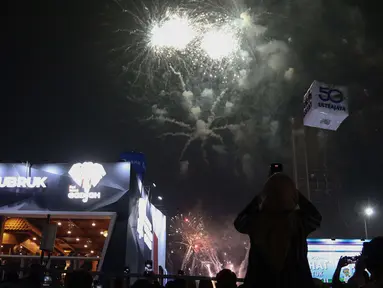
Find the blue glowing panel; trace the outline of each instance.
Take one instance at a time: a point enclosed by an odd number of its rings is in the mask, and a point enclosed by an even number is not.
[[[345,256],[359,256],[363,248],[363,243],[370,240],[350,239],[308,239],[308,259],[313,278],[317,278],[327,283],[331,283],[333,275],[336,269],[340,257]],[[355,270],[355,264],[351,264],[341,269],[340,281],[347,282],[353,274]]]
[[[29,165],[14,163],[0,164],[0,210],[40,210],[63,211],[81,211],[94,210],[114,203],[124,195],[130,188],[130,180],[131,165],[129,162],[107,163],[81,162],[69,164],[68,163],[60,164],[39,164]]]

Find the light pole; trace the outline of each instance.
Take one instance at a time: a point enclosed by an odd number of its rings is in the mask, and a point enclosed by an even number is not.
[[[299,179],[298,172],[298,160],[296,150],[296,137],[302,137],[303,143],[303,148],[304,155],[305,164],[304,162],[305,168],[305,175],[307,190],[307,197],[311,202],[311,195],[309,177],[309,171],[307,155],[307,149],[305,132],[305,128],[303,127],[299,128],[295,128],[295,120],[293,117],[291,120],[292,128],[291,139],[292,137],[293,159],[294,179],[296,186],[297,190],[298,189],[300,188],[298,183]]]
[[[367,207],[366,209],[365,207],[364,214],[365,217],[364,218],[365,234],[365,239],[368,239],[368,234],[367,219],[371,217],[374,213],[374,212],[373,208],[369,207]]]

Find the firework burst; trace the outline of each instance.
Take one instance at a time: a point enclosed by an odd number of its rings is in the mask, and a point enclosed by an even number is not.
[[[186,15],[180,15],[168,13],[169,15],[166,16],[167,19],[163,20],[159,23],[155,23],[151,29],[149,35],[149,46],[154,50],[156,54],[161,54],[168,50],[180,51],[185,50],[187,46],[196,36],[196,32],[191,22]],[[169,37],[170,34],[173,37]]]
[[[169,246],[170,258],[173,263],[178,262],[177,269],[180,268],[192,275],[198,275],[215,276],[222,268],[230,269],[242,277],[246,270],[247,258],[243,259],[249,247],[249,242],[238,235],[238,233],[229,227],[227,222],[214,223],[211,221],[207,221],[201,216],[201,213],[189,213],[187,214],[179,214],[171,218],[171,222],[169,232]]]
[[[229,0],[221,1],[181,0],[174,5],[166,1],[154,2],[149,6],[141,3],[136,6],[136,11],[124,10],[133,21],[130,29],[118,29],[129,42],[114,51],[123,51],[124,59],[123,71],[130,74],[130,87],[138,87],[140,96],[129,96],[128,99],[151,108],[152,114],[142,121],[154,121],[161,125],[168,125],[168,132],[161,134],[161,138],[172,136],[185,138],[185,143],[180,152],[180,161],[186,161],[185,154],[190,145],[196,140],[201,141],[202,158],[209,164],[206,146],[210,144],[220,147],[219,151],[226,151],[225,139],[220,131],[228,131],[234,134],[244,125],[240,117],[233,117],[237,122],[227,120],[236,112],[236,107],[241,105],[244,88],[255,84],[248,82],[255,66],[261,73],[257,82],[268,73],[278,73],[285,68],[282,63],[288,48],[277,41],[268,41],[264,35],[267,29],[256,23],[263,13],[254,13],[249,9]],[[225,117],[226,121],[214,121]],[[157,92],[149,92],[152,88]]]
[[[181,2],[173,8],[166,2],[162,4],[154,3],[149,7],[141,3],[142,9],[138,9],[135,12],[123,9],[127,13],[133,18],[135,29],[118,29],[118,32],[123,32],[125,37],[130,40],[127,44],[115,49],[133,56],[125,66],[125,70],[134,70],[137,75],[137,80],[141,76],[152,78],[158,76],[158,71],[171,70],[171,65],[184,74],[201,76],[219,80],[225,83],[239,77],[240,70],[248,67],[250,59],[249,53],[242,49],[246,44],[246,31],[251,25],[251,18],[248,11],[240,13],[233,7],[224,7],[213,2],[198,1]]]
[[[208,273],[209,276],[212,273],[217,273],[222,267],[222,265],[218,258],[212,239],[205,229],[205,225],[202,216],[195,216],[190,213],[186,215],[180,214],[171,218],[171,221],[169,237],[171,238],[170,244],[171,254],[175,254],[179,257],[182,258],[181,269],[191,274],[191,275]]]

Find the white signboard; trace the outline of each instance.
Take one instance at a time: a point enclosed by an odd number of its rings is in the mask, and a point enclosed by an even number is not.
[[[146,245],[151,251],[153,247],[153,228],[147,216],[147,205],[148,201],[144,198],[140,198],[138,203],[139,205],[138,210],[139,214],[137,228],[137,232],[139,236],[139,240],[143,238]]]
[[[101,192],[91,191],[91,189],[96,187],[97,185],[106,174],[105,170],[101,164],[90,162],[80,163],[74,164],[68,172],[71,177],[76,184],[77,185],[69,185],[68,198],[73,199],[82,199],[82,202],[86,203],[90,199],[101,199]],[[81,187],[83,191],[80,191]]]
[[[307,126],[331,130],[337,130],[340,125],[348,116],[348,106],[347,89],[346,87],[330,85],[316,81],[314,81],[304,96],[304,125]]]
[[[9,177],[0,177],[0,188],[46,188],[46,185],[47,177],[15,177],[11,176]]]

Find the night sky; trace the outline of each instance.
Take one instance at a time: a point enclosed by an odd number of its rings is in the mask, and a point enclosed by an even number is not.
[[[111,31],[121,22],[113,1],[8,1],[8,9],[2,9],[1,16],[5,21],[8,32],[1,45],[1,116],[2,129],[0,159],[5,162],[22,161],[39,162],[116,161],[122,151],[142,151],[147,155],[148,181],[154,181],[158,186],[156,193],[163,194],[167,213],[186,212],[199,202],[213,218],[232,217],[251,199],[265,179],[268,161],[280,161],[277,156],[262,157],[255,169],[258,174],[249,182],[244,175],[234,173],[228,166],[237,164],[235,160],[225,162],[227,166],[218,165],[206,165],[192,146],[190,158],[195,158],[187,176],[180,176],[178,158],[182,145],[176,141],[161,141],[153,129],[139,122],[137,108],[126,100],[125,89],[116,79],[116,64],[110,52],[114,45],[115,37]],[[313,60],[310,65],[310,47],[316,48],[325,43],[305,43],[305,49],[296,49],[301,56],[300,72],[306,76],[291,89],[295,95],[286,105],[285,120],[300,113],[301,98],[312,80],[335,81],[353,87],[352,114],[339,131],[330,134],[329,162],[334,168],[341,184],[337,192],[320,198],[322,202],[321,207],[331,207],[330,211],[322,211],[326,219],[340,218],[336,225],[324,227],[320,235],[328,237],[363,237],[363,221],[358,213],[364,203],[369,201],[379,209],[383,209],[382,154],[383,132],[383,103],[381,93],[383,69],[383,41],[379,27],[383,27],[378,7],[378,1],[354,1],[343,5],[356,5],[363,17],[364,24],[361,30],[366,43],[364,50],[357,55],[344,53],[336,65],[344,67],[328,73],[315,66],[320,62]],[[380,211],[370,222],[371,235],[377,235],[383,230]],[[343,13],[339,10],[323,16],[332,18]],[[276,5],[281,1],[269,1]]]

